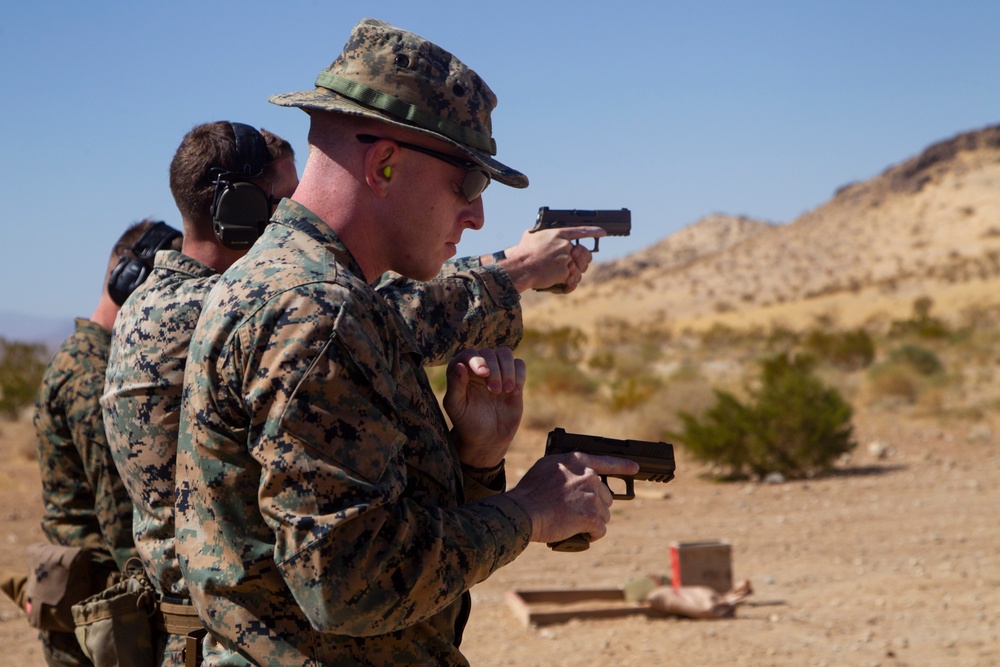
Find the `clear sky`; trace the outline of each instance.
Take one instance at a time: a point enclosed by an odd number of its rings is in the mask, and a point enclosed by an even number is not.
[[[1000,2],[989,0],[610,1],[506,0],[502,2],[293,0],[61,1],[8,2],[0,22],[0,112],[5,136],[0,161],[0,185],[6,212],[0,249],[0,311],[59,317],[88,316],[95,307],[110,246],[128,224],[148,216],[181,226],[168,186],[168,164],[183,135],[196,123],[234,119],[274,131],[291,141],[305,164],[307,115],[267,103],[269,94],[312,88],[316,75],[338,55],[354,23],[366,16],[377,17],[433,40],[477,71],[500,98],[492,120],[500,160],[528,174],[532,186],[521,191],[494,184],[485,194],[486,228],[465,235],[459,254],[478,254],[513,245],[534,221],[538,208],[631,208],[634,235],[603,241],[598,259],[612,259],[648,246],[715,211],[785,223],[825,202],[841,185],[874,176],[939,140],[999,122]]]

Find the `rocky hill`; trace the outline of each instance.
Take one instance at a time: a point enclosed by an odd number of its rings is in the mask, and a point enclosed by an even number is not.
[[[956,317],[969,309],[1000,304],[1000,126],[991,126],[937,143],[869,180],[844,186],[827,202],[784,226],[715,213],[646,249],[615,261],[595,265],[575,293],[561,298],[533,294],[525,298],[525,311],[531,327],[572,325],[588,329],[607,317],[676,331],[703,329],[719,322],[732,326],[755,324],[802,327],[820,318],[846,326],[857,326],[909,314],[915,298],[929,295],[939,316]]]

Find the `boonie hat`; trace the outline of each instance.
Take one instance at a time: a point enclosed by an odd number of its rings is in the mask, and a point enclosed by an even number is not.
[[[272,95],[268,100],[277,105],[366,116],[443,140],[454,146],[487,171],[494,180],[516,188],[528,187],[528,179],[525,175],[495,160],[496,143],[493,138],[490,114],[497,104],[497,97],[481,78],[451,53],[421,37],[378,20],[367,18],[357,24],[339,57],[317,76],[315,90]]]

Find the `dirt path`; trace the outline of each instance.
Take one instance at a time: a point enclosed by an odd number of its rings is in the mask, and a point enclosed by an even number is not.
[[[925,424],[862,416],[856,419],[859,448],[839,476],[781,484],[714,484],[699,477],[700,468],[678,451],[678,478],[668,485],[641,484],[642,497],[615,505],[610,534],[584,554],[561,554],[533,544],[520,559],[473,589],[474,611],[462,646],[474,665],[554,666],[750,665],[969,666],[1000,665],[1000,427],[991,431],[981,423]],[[751,581],[756,591],[734,619],[711,621],[634,616],[609,620],[579,620],[536,628],[522,627],[504,599],[508,590],[615,588],[644,573],[669,573],[669,542],[727,538],[732,544],[734,577]],[[0,439],[0,557],[5,567],[22,562],[24,546],[39,538],[38,474],[33,461],[25,457],[21,425],[4,425]],[[44,665],[34,634],[11,603],[0,600],[0,641],[5,646],[3,664],[31,667]],[[544,443],[544,434],[524,434],[509,458],[514,482],[534,454],[521,442]]]

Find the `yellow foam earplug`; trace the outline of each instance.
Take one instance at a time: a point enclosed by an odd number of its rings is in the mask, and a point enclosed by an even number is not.
[[[385,166],[383,170],[384,177],[388,179],[391,178],[392,170],[391,166]]]

